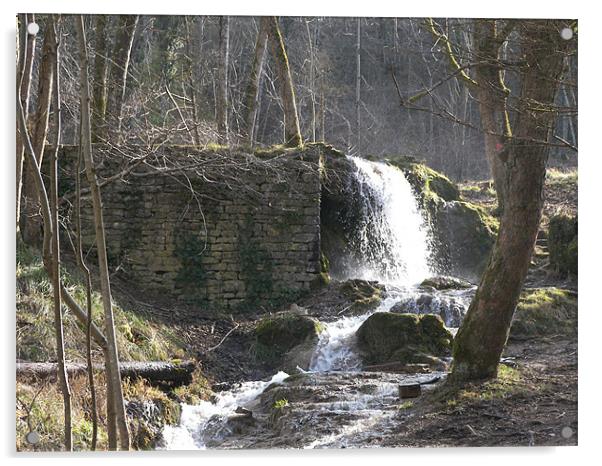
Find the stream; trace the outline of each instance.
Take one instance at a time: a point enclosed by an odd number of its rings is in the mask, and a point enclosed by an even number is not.
[[[362,371],[362,362],[355,347],[355,334],[363,322],[375,312],[389,312],[402,305],[405,312],[439,314],[451,330],[458,327],[474,293],[474,288],[463,290],[425,290],[417,285],[424,279],[437,273],[430,265],[430,232],[412,192],[411,187],[400,170],[385,164],[352,157],[357,172],[349,191],[362,220],[357,227],[350,242],[354,254],[342,261],[347,266],[334,277],[340,280],[355,278],[377,281],[385,285],[386,292],[379,306],[370,312],[323,322],[325,329],[321,332],[308,369],[297,374],[278,372],[268,380],[244,382],[229,390],[216,393],[213,400],[194,405],[183,404],[180,424],[164,427],[161,449],[172,450],[255,448],[336,448],[377,446],[382,436],[394,426],[399,413],[398,385],[402,383],[421,383],[446,374],[437,371],[426,374],[403,374]]]

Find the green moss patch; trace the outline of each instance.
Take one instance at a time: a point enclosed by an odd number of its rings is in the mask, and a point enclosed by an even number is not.
[[[570,291],[557,288],[539,288],[523,291],[516,309],[510,333],[510,338],[521,339],[548,336],[573,336],[577,334],[578,311],[578,300],[576,294]]]
[[[376,309],[382,300],[383,287],[377,283],[359,279],[351,279],[342,284],[340,290],[343,295],[352,302],[350,310],[355,313],[360,313],[375,309]]]
[[[445,201],[454,201],[460,199],[460,193],[456,185],[444,175],[417,161],[413,157],[403,156],[388,156],[385,160],[392,165],[402,170],[410,183],[418,194],[423,197],[428,193],[434,193],[439,197]]]

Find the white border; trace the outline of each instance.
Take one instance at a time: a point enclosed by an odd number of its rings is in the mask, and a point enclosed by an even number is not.
[[[4,219],[2,233],[2,287],[4,302],[1,313],[4,318],[2,328],[5,334],[4,383],[0,384],[3,396],[1,432],[7,464],[11,464],[20,458],[27,463],[42,461],[46,464],[63,464],[70,461],[89,464],[99,464],[111,457],[114,464],[160,464],[173,461],[200,464],[286,465],[341,462],[363,464],[371,460],[393,463],[462,465],[481,464],[486,461],[488,466],[541,461],[547,465],[587,463],[600,454],[595,449],[599,441],[600,386],[596,382],[599,374],[601,314],[597,289],[601,288],[598,270],[600,266],[599,227],[601,173],[599,144],[600,124],[600,51],[598,34],[601,28],[600,19],[593,2],[561,1],[531,2],[523,0],[505,0],[500,2],[432,0],[420,2],[408,2],[376,0],[357,2],[303,0],[298,2],[230,0],[219,2],[168,0],[141,0],[90,2],[59,0],[27,0],[8,2],[1,3],[2,73],[3,112],[0,127],[3,142],[0,218]],[[14,99],[14,65],[15,15],[20,12],[180,14],[280,15],[385,16],[414,17],[486,17],[579,18],[580,143],[581,153],[579,163],[580,229],[580,322],[579,345],[580,358],[579,385],[579,447],[551,448],[522,448],[354,450],[309,452],[284,451],[207,452],[195,455],[180,453],[87,454],[69,458],[62,455],[18,456],[14,454],[14,306],[14,134],[15,122]]]

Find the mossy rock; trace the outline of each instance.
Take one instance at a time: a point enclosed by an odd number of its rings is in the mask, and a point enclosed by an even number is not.
[[[351,313],[361,313],[376,309],[380,304],[382,300],[382,293],[385,288],[377,282],[358,279],[352,279],[343,283],[340,288],[340,292],[348,299],[352,302],[350,309]]]
[[[390,164],[400,169],[404,172],[406,178],[418,195],[422,197],[431,192],[435,194],[444,201],[455,201],[460,199],[460,193],[458,187],[444,175],[432,169],[425,164],[418,162],[414,157],[394,155],[395,156],[387,156],[385,160]]]
[[[577,333],[578,311],[578,299],[575,292],[551,287],[524,290],[517,306],[510,332],[510,338],[519,339],[525,339],[546,336],[561,336],[574,337]]]
[[[415,356],[420,359],[425,355],[439,357],[449,355],[451,351],[453,336],[445,327],[440,317],[428,314],[422,315],[410,314],[382,313],[378,312],[372,315],[361,325],[356,334],[359,349],[366,364],[380,364],[389,362],[416,363]]]
[[[433,288],[437,290],[448,290],[453,289],[457,290],[468,289],[474,286],[469,282],[459,278],[448,276],[437,276],[425,279],[420,285],[421,288]]]
[[[549,222],[548,245],[550,256],[550,263],[554,269],[562,275],[570,274],[574,275],[578,274],[578,218],[561,214],[551,217]]]
[[[483,209],[471,203],[460,201],[452,201],[430,206],[432,217],[433,228],[440,255],[443,259],[445,267],[450,275],[458,276],[473,281],[477,281],[482,273],[486,266],[498,232],[499,222]]]
[[[277,315],[271,316],[260,320],[257,324],[254,330],[255,338],[255,350],[257,358],[267,362],[276,363],[288,352],[295,347],[308,341],[317,340],[318,335],[323,329],[322,323],[310,317],[293,313],[282,313]]]

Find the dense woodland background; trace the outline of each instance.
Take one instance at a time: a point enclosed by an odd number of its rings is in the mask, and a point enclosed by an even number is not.
[[[280,26],[291,69],[302,135],[306,141],[325,140],[352,154],[384,156],[388,154],[414,155],[456,180],[489,178],[489,169],[483,154],[483,138],[477,101],[471,89],[460,82],[451,70],[441,41],[437,41],[422,18],[386,18],[281,17]],[[254,58],[260,20],[254,17],[229,17],[225,25],[224,17],[188,16],[96,16],[85,18],[95,89],[104,78],[109,95],[120,88],[120,69],[126,73],[120,132],[128,142],[147,144],[167,143],[186,144],[216,142],[221,70],[227,49],[227,121],[231,144],[240,142],[245,132],[245,98]],[[567,57],[568,66],[557,96],[557,104],[566,109],[559,116],[549,164],[555,166],[576,166],[576,152],[568,146],[577,146],[577,92],[577,56]],[[79,120],[79,67],[73,21],[64,20],[61,30],[63,121],[63,143],[76,143]],[[268,51],[259,82],[258,114],[255,125],[255,138],[258,146],[282,143],[284,126],[282,103],[278,91],[278,79],[273,58]],[[436,21],[453,44],[455,54],[463,65],[478,61],[472,42],[474,22],[464,19],[446,19]],[[512,60],[518,40],[512,35],[503,47],[507,60]],[[514,75],[509,72],[505,79],[511,90],[517,86]],[[410,105],[406,101],[424,90],[430,91]],[[40,15],[37,19],[43,33],[49,18]],[[38,61],[34,65],[32,89],[36,89],[37,67]],[[35,109],[37,95],[33,92],[30,104]],[[43,40],[37,40],[38,55],[43,47]]]

